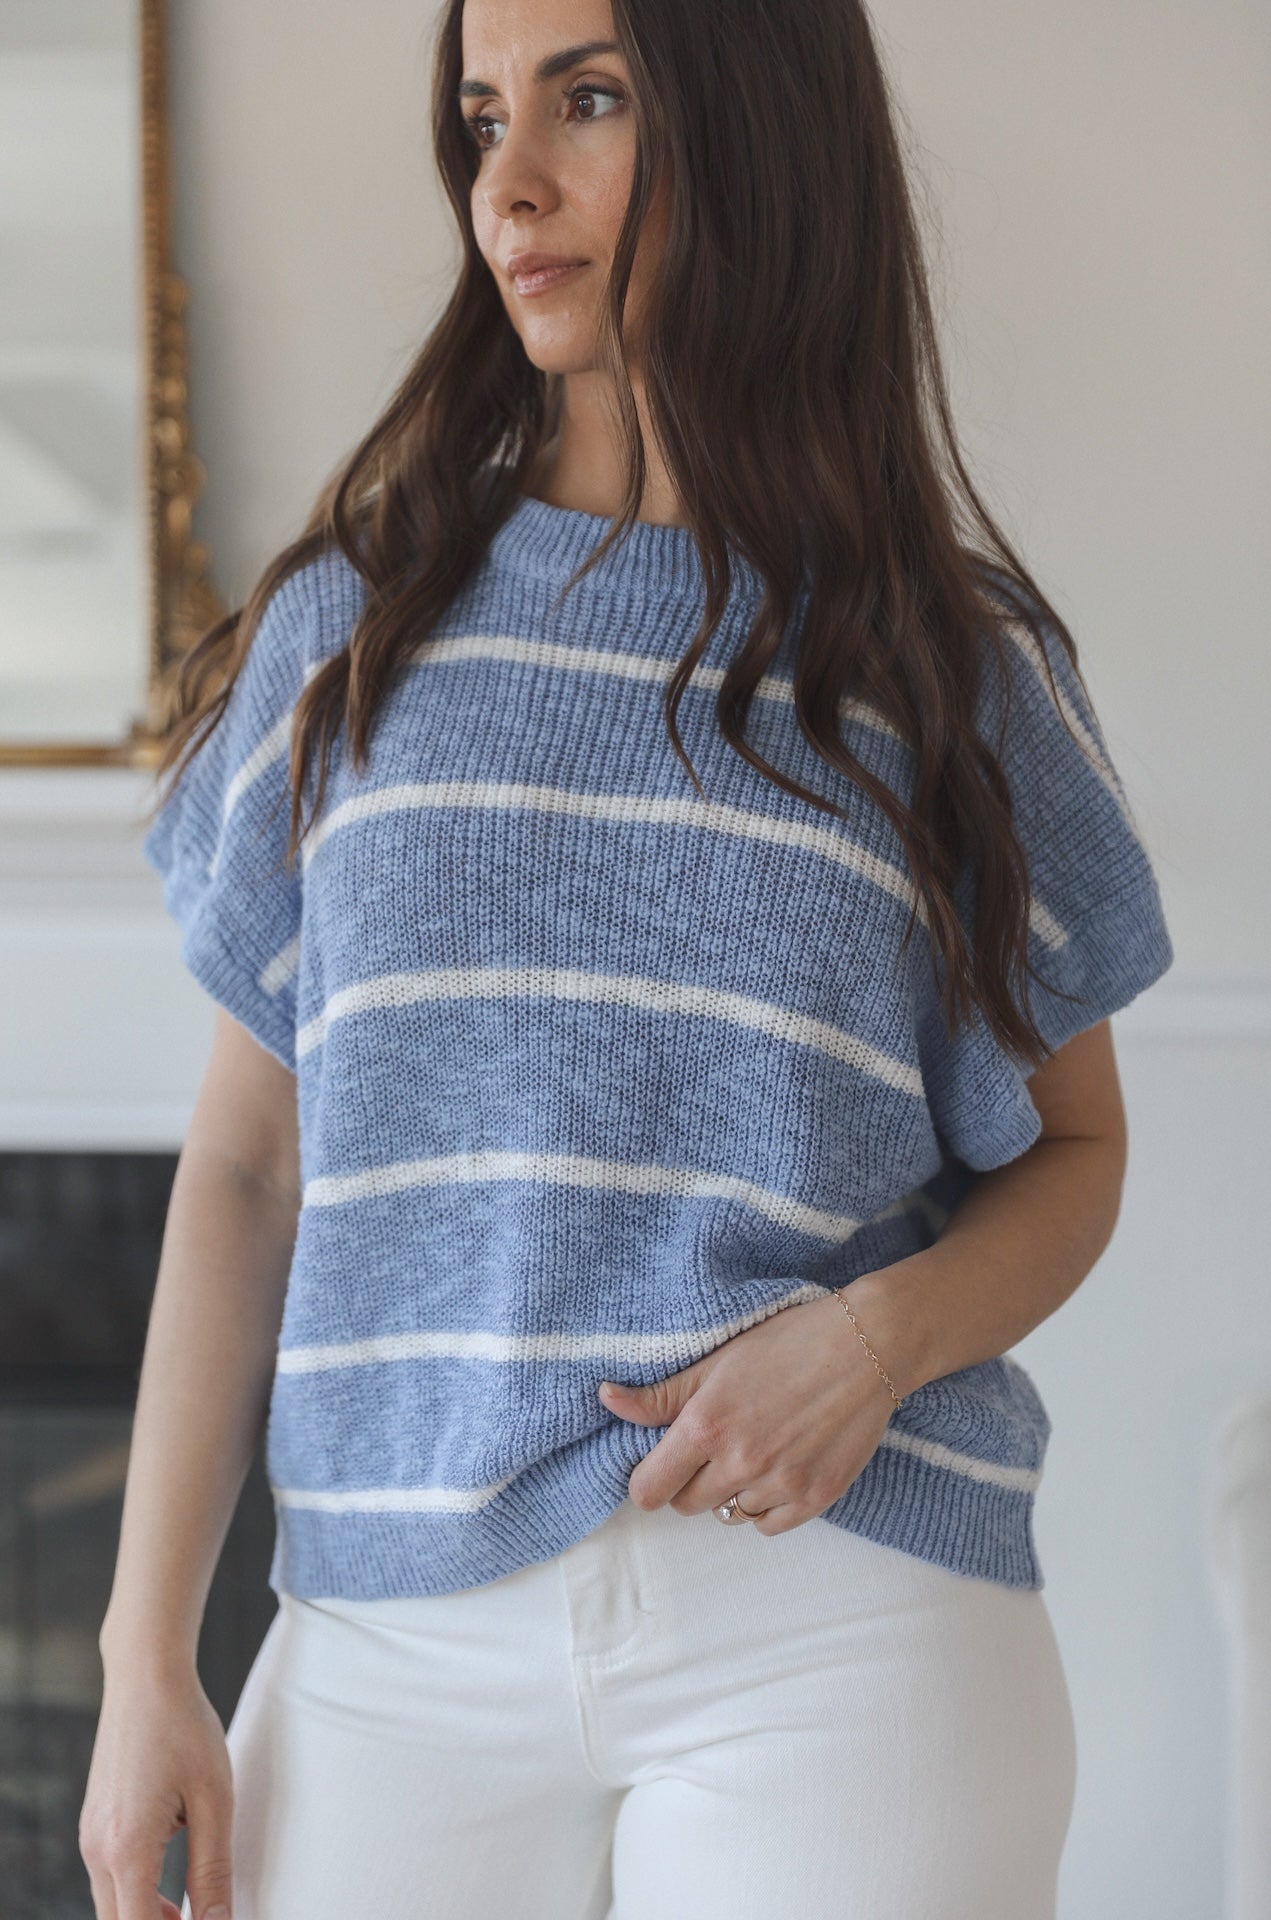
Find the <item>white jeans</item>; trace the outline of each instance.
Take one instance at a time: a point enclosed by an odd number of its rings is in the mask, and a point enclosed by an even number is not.
[[[1075,1730],[1062,1662],[1043,1594],[953,1573],[815,1518],[777,1536],[664,1507],[648,1513],[626,1499],[601,1526],[560,1554],[480,1587],[440,1595],[360,1601],[282,1597],[226,1732],[235,1776],[233,1920],[780,1920],[1054,1920],[1057,1876],[1076,1786]]]

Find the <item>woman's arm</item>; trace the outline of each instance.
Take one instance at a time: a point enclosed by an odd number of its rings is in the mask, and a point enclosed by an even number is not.
[[[114,1581],[98,1640],[104,1666],[193,1667],[208,1590],[234,1509],[266,1420],[278,1337],[300,1206],[295,1077],[219,1006],[212,1052],[174,1178],[139,1380]]]
[[[1031,1079],[1044,1134],[1018,1159],[982,1175],[952,1214],[935,1246],[854,1280],[842,1290],[900,1396],[948,1373],[1000,1355],[1064,1302],[1103,1251],[1117,1218],[1126,1153],[1124,1115],[1107,1021],[1069,1040]],[[670,1428],[633,1471],[628,1482],[632,1503],[647,1509],[669,1503],[683,1514],[697,1514],[742,1491],[763,1510],[750,1523],[765,1534],[784,1531],[823,1511],[846,1491],[877,1450],[894,1404],[835,1296],[826,1296],[777,1313],[725,1341],[701,1359],[649,1386],[599,1386],[602,1401],[622,1419]]]
[[[889,1267],[857,1278],[846,1291],[863,1330],[901,1396],[932,1380],[1008,1351],[1068,1299],[1107,1247],[1118,1217],[1127,1153],[1126,1122],[1109,1021],[1105,1020],[1073,1037],[1032,1074],[1028,1087],[1043,1124],[1041,1137],[1019,1158],[981,1174],[954,1212],[934,1245]],[[843,1314],[844,1334],[853,1336],[852,1325]]]

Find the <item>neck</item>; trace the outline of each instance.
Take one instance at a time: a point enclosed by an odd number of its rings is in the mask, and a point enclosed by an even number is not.
[[[619,455],[611,396],[595,374],[567,376],[564,383],[560,423],[556,435],[541,449],[524,491],[548,505],[608,518],[617,516],[624,491],[625,475]],[[682,509],[665,464],[656,451],[648,424],[642,386],[633,383],[646,459],[646,488],[636,517],[639,521],[662,526],[685,527]]]

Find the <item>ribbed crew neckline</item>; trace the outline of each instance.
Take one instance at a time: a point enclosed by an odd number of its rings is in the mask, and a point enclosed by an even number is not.
[[[613,521],[609,517],[551,504],[522,493],[504,522],[496,529],[486,552],[495,566],[551,584],[563,585],[605,536]],[[580,589],[624,590],[641,597],[701,598],[706,584],[691,529],[639,520],[632,524],[625,536],[580,583]],[[733,548],[731,552],[733,571],[733,597],[762,590],[760,576]]]

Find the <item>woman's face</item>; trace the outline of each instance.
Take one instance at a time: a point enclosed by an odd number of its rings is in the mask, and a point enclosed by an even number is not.
[[[470,204],[476,239],[530,360],[543,372],[582,373],[592,369],[605,280],[629,197],[636,149],[627,66],[614,44],[609,0],[466,0],[462,20],[463,76],[457,106],[479,156]],[[664,204],[660,194],[642,231],[627,297],[624,324],[637,347],[639,314],[660,241]],[[515,275],[516,255],[539,253],[581,263],[556,276]]]

